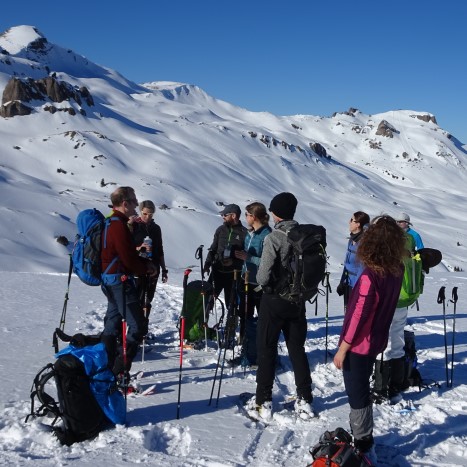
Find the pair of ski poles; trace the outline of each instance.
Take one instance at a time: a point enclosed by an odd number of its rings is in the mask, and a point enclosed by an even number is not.
[[[450,375],[449,372],[449,365],[447,335],[446,308],[446,300],[445,291],[446,287],[442,286],[439,291],[437,301],[437,303],[443,305],[444,338],[445,356],[446,385],[450,389],[453,385],[454,365],[455,339],[456,311],[456,307],[458,299],[458,292],[457,294],[458,287],[453,287],[452,292],[452,297],[450,301],[453,305],[453,326],[452,330],[451,353],[451,362]]]
[[[210,397],[208,405],[211,405],[218,373],[219,366],[221,370],[220,372],[218,388],[216,400],[216,408],[218,405],[226,358],[226,353],[232,340],[235,339],[235,318],[237,314],[238,279],[238,273],[241,271],[235,270],[233,272],[234,277],[233,282],[233,286],[231,292],[229,304],[227,308],[227,316],[224,339],[224,352],[219,351]],[[221,354],[222,356],[222,362],[221,359]]]

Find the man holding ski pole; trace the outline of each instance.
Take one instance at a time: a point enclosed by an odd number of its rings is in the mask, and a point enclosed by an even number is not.
[[[123,339],[122,332],[122,319],[128,329],[125,348],[121,345],[118,350],[112,370],[116,376],[129,371],[139,345],[147,331],[147,325],[136,287],[134,276],[156,275],[157,271],[153,263],[141,258],[136,250],[127,224],[130,217],[135,215],[138,204],[133,187],[119,187],[111,195],[111,200],[113,211],[111,219],[102,237],[102,251],[101,255],[102,269],[102,289],[108,301],[107,309],[104,321],[104,330],[101,337],[105,341],[107,336],[112,336]],[[121,280],[124,275],[126,280]]]
[[[240,220],[241,211],[238,205],[234,204],[228,204],[224,208],[220,213],[223,219],[223,224],[216,229],[212,243],[209,249],[203,269],[204,274],[212,270],[211,276],[208,281],[214,283],[214,295],[218,298],[222,290],[224,291],[224,302],[227,303],[230,297],[233,284],[233,273],[234,269],[240,270],[242,266],[243,261],[235,257],[235,250],[243,250],[244,240],[247,233],[247,229],[242,224]]]

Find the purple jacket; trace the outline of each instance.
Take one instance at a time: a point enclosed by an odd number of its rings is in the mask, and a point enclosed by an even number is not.
[[[401,266],[401,273],[398,277],[388,274],[384,277],[380,276],[367,266],[362,273],[351,293],[340,337],[339,345],[343,340],[351,345],[350,351],[363,355],[369,355],[375,357],[385,349],[387,344],[389,331],[399,296],[403,275],[403,270]]]

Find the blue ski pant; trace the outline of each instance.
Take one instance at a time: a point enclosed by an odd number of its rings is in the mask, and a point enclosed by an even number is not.
[[[125,317],[127,324],[127,360],[128,364],[125,370],[129,371],[132,362],[137,352],[139,344],[147,333],[147,320],[144,316],[136,287],[133,280],[128,280],[124,282],[113,286],[102,285],[102,289],[108,301],[107,310],[104,320],[104,327],[103,336],[113,336],[122,338],[122,319]],[[117,373],[123,370],[122,350],[120,345],[114,369]]]

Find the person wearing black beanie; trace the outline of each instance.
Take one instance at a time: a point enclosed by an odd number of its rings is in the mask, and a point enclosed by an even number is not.
[[[293,366],[297,396],[295,404],[295,410],[300,417],[305,419],[314,417],[312,387],[312,382],[308,360],[305,350],[305,343],[307,331],[307,324],[305,312],[305,304],[292,302],[281,297],[275,288],[277,284],[277,266],[286,263],[289,251],[289,245],[286,233],[299,224],[293,219],[297,205],[297,199],[292,193],[284,192],[277,195],[271,200],[269,209],[275,222],[274,230],[264,239],[262,255],[256,278],[258,283],[262,286],[263,292],[257,324],[257,356],[256,395],[248,401],[246,409],[252,416],[268,421],[272,418],[272,392],[274,381],[278,342],[281,332],[284,334],[289,356]]]
[[[269,210],[279,218],[283,220],[289,220],[294,218],[295,213],[298,202],[295,196],[291,193],[287,192],[284,192],[277,195],[271,200]]]

